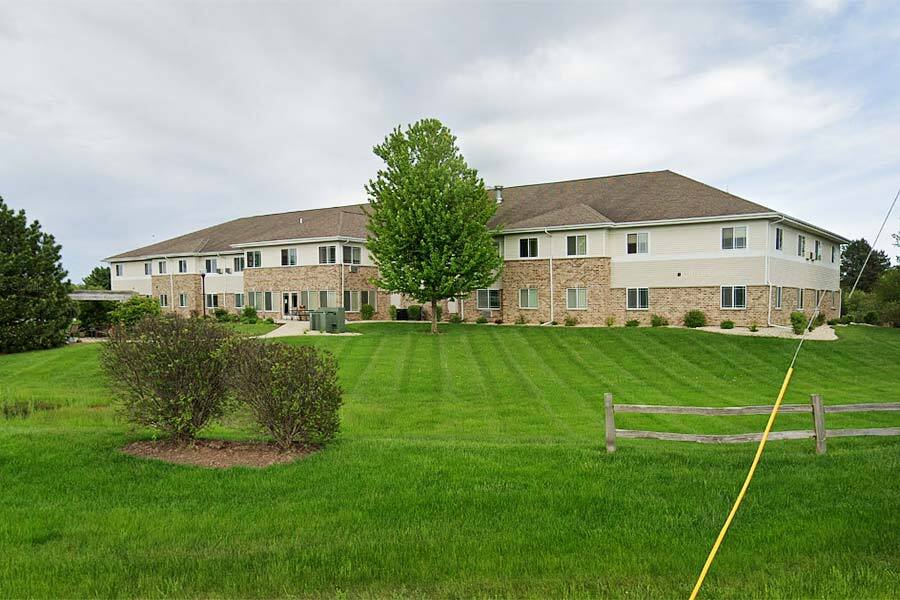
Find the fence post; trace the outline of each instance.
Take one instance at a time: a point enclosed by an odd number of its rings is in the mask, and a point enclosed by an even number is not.
[[[614,417],[613,396],[611,393],[604,393],[605,417],[605,435],[606,449],[608,453],[616,452],[616,430]]]
[[[826,453],[826,440],[825,415],[821,397],[817,394],[811,394],[811,401],[814,425],[816,445],[816,454],[822,454]]]

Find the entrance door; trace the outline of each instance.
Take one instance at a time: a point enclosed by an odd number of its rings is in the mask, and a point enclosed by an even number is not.
[[[282,295],[283,315],[286,316],[290,314],[290,297],[289,293],[285,292]]]
[[[290,295],[290,307],[292,311],[298,310],[299,304],[299,293],[293,291]]]

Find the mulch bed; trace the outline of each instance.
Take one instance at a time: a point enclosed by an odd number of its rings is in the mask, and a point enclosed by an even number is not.
[[[295,448],[284,450],[273,444],[265,442],[241,442],[218,440],[196,440],[188,444],[175,443],[169,440],[145,440],[131,443],[122,448],[122,452],[137,457],[154,459],[172,463],[192,465],[211,468],[226,468],[238,466],[262,468],[277,464],[288,463],[313,453],[317,449],[303,448]]]

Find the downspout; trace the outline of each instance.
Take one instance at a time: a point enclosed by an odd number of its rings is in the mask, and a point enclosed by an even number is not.
[[[552,236],[549,231],[545,227],[544,232],[551,241],[550,243],[549,262],[549,274],[550,296],[550,322],[554,322],[554,290],[553,267],[553,257]]]
[[[768,297],[767,326],[785,329],[790,329],[789,327],[775,324],[772,321],[772,291],[773,287],[770,278],[770,269],[769,265],[770,251],[770,231],[773,226],[782,222],[785,218],[783,214],[777,221],[771,222],[767,222],[767,228],[765,256],[765,282],[768,286]]]

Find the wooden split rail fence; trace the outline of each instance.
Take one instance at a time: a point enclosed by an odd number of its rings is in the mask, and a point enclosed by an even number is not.
[[[769,415],[774,406],[710,407],[614,404],[612,394],[607,392],[604,396],[605,412],[605,435],[607,452],[615,452],[617,438],[636,439],[651,439],[705,443],[739,443],[760,441],[762,433],[731,434],[723,435],[691,434],[615,428],[615,413],[670,414],[681,414],[711,416],[746,415]],[[782,404],[778,413],[811,413],[813,418],[813,430],[771,431],[768,440],[815,439],[817,453],[822,454],[826,452],[826,439],[830,437],[869,436],[900,436],[900,427],[857,429],[825,429],[825,414],[832,413],[885,411],[900,411],[900,403],[875,403],[834,405],[824,406],[820,395],[813,394],[809,405],[797,404]]]

